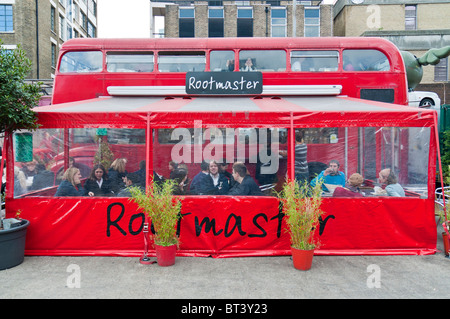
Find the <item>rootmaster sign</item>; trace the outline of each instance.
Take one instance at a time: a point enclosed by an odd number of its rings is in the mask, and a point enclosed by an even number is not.
[[[261,94],[263,89],[262,76],[262,72],[188,72],[186,75],[186,93],[189,94],[216,95],[226,95],[230,94],[235,95],[246,95]]]

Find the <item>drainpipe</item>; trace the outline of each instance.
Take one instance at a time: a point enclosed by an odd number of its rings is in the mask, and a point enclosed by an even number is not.
[[[269,37],[268,30],[268,22],[269,24],[268,19],[269,10],[268,6],[265,7],[266,21],[266,37]]]
[[[38,7],[38,0],[35,0],[35,5],[36,23],[36,61],[37,59],[36,66],[36,78],[38,79],[40,78],[39,61],[39,21],[38,16],[39,12]]]

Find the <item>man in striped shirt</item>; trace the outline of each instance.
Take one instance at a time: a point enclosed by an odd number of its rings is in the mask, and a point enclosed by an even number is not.
[[[307,146],[304,142],[303,135],[303,131],[296,130],[295,135],[295,177],[298,183],[302,184],[309,179],[309,172],[307,160]]]

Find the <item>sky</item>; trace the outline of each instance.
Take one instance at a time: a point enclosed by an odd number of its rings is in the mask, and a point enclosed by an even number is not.
[[[97,15],[98,37],[101,38],[146,38],[150,37],[150,20],[149,22],[150,9],[149,0],[98,0],[97,5]]]
[[[150,23],[149,19],[150,11],[150,0],[98,0],[97,5],[97,14],[98,38],[146,38],[150,37]],[[324,3],[333,3],[337,0],[324,0]]]

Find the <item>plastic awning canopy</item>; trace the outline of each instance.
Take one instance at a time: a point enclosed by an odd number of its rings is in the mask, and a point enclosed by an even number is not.
[[[436,125],[436,111],[424,109],[341,96],[325,97],[312,96],[292,97],[217,97],[213,96],[203,97],[112,97],[108,96],[89,100],[44,106],[35,109],[38,114],[39,122],[43,128],[66,128],[103,126],[137,128],[146,128],[148,120],[153,127],[194,127],[197,121],[201,121],[201,126],[240,127],[238,126],[255,127],[321,127],[399,126],[426,127]]]
[[[238,97],[193,96],[172,98],[156,97],[103,97],[77,102],[36,107],[41,128],[93,128],[100,127],[135,128],[216,127],[278,127],[282,128],[323,127],[431,127],[428,166],[428,198],[390,198],[376,197],[352,198],[323,198],[324,222],[317,231],[322,243],[318,254],[328,255],[369,254],[430,254],[436,252],[436,227],[434,215],[434,178],[437,143],[437,115],[435,111],[341,96],[263,97],[242,96]],[[81,197],[30,197],[8,198],[9,215],[21,208],[23,218],[31,220],[26,253],[30,255],[103,255],[136,256],[142,254],[143,244],[142,231],[144,216],[128,198],[114,197],[95,198]],[[185,196],[182,207],[183,218],[180,222],[181,246],[178,255],[224,257],[290,254],[289,236],[284,230],[284,220],[279,210],[279,203],[277,197],[233,196]],[[290,173],[293,174],[294,152],[290,152]],[[147,147],[148,158],[153,148]],[[12,146],[9,153],[12,161]],[[290,147],[294,146],[291,138]]]

